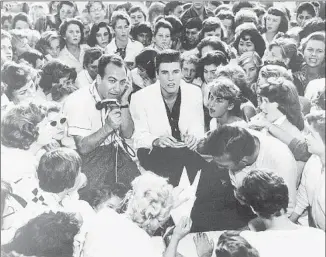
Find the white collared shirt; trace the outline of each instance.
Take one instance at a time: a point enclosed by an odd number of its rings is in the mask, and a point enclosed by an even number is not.
[[[80,45],[80,54],[79,59],[78,59],[69,52],[66,46],[60,51],[58,58],[61,61],[65,64],[76,69],[77,74],[83,69],[83,65],[84,55],[86,49],[90,47],[89,46],[85,44],[81,44],[83,45]]]
[[[90,76],[87,70],[85,69],[84,69],[78,73],[75,84],[78,88],[86,87],[90,87],[94,81]]]

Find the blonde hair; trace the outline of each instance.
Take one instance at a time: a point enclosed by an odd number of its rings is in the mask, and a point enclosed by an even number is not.
[[[152,173],[146,173],[134,179],[132,183],[132,191],[129,192],[128,201],[126,212],[127,216],[140,227],[144,229],[148,234],[153,235],[157,229],[163,225],[170,217],[170,212],[173,206],[174,201],[173,196],[173,186],[167,183],[167,179]]]
[[[249,62],[253,62],[258,69],[262,66],[262,61],[260,57],[257,52],[253,51],[249,51],[242,54],[238,59],[238,65],[242,67]]]

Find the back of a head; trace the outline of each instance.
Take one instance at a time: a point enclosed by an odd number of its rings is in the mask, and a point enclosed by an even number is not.
[[[217,257],[258,257],[260,256],[258,252],[246,239],[241,236],[239,231],[225,231],[219,238],[215,252],[216,256]]]
[[[58,256],[71,257],[74,255],[74,238],[79,232],[80,225],[77,219],[71,214],[60,212],[54,213],[50,212],[48,213],[44,213],[32,219],[25,225],[17,230],[13,240],[10,243],[3,246],[3,250],[6,252],[10,252],[14,251],[19,254],[27,256],[58,257]]]
[[[234,2],[233,5],[232,10],[235,16],[242,8],[244,8],[251,9],[255,7],[255,4],[251,3],[253,2],[245,1],[240,1],[238,2]]]

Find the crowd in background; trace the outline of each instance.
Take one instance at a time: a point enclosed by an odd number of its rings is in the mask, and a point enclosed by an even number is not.
[[[27,2],[1,1],[1,256],[72,257],[183,256],[179,243],[191,232],[196,250],[193,256],[210,257],[325,256],[325,2],[302,2],[196,1],[120,2],[100,1],[78,2],[71,1]],[[182,184],[185,178],[191,184],[196,184],[195,190]]]

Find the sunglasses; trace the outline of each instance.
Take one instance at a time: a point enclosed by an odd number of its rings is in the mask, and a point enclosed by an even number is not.
[[[57,126],[58,122],[56,121],[52,121],[51,120],[50,125],[53,127]],[[66,118],[62,118],[59,120],[60,124],[64,124],[65,123],[67,119]]]

